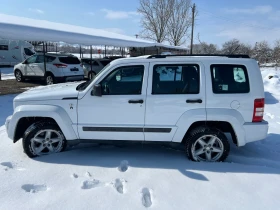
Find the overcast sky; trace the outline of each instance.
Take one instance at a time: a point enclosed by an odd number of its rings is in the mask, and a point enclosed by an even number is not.
[[[244,42],[253,44],[258,41],[267,40],[272,45],[276,39],[280,39],[280,0],[236,0],[232,1],[224,0],[196,0],[192,3],[196,3],[199,14],[196,21],[195,34],[195,43],[197,43],[197,34],[200,34],[200,40],[220,45],[224,42],[230,39],[237,38]],[[137,12],[137,8],[139,5],[139,0],[78,0],[59,0],[61,1],[53,0],[42,1],[34,0],[10,0],[8,1],[0,0],[1,5],[0,9],[0,13],[31,18],[40,19],[56,22],[95,28],[103,29],[131,36],[133,36],[141,31],[140,21],[141,17]]]

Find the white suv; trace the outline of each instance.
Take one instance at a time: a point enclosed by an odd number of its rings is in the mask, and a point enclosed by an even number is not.
[[[39,53],[30,57],[21,63],[14,66],[14,73],[16,80],[20,82],[26,79],[43,79],[47,85],[50,85],[59,82],[75,81],[79,81],[84,79],[84,73],[80,62],[78,58],[72,55],[66,54],[45,53],[46,70],[45,73],[44,60],[44,54]]]
[[[231,141],[238,146],[243,146],[250,142],[265,139],[268,131],[268,123],[263,120],[264,106],[264,90],[260,70],[256,61],[245,56],[172,56],[159,55],[120,59],[113,61],[96,76],[94,80],[79,84],[67,84],[36,88],[25,92],[17,96],[14,100],[14,114],[6,119],[6,127],[8,135],[15,143],[22,138],[24,151],[30,157],[38,156],[64,150],[67,144],[76,144],[81,142],[120,141],[127,141],[173,143],[184,144],[188,158],[194,161],[224,161],[229,153]],[[225,133],[229,133],[232,138],[227,138]]]

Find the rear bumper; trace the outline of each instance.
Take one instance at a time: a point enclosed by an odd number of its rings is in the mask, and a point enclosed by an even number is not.
[[[84,75],[76,75],[74,76],[70,76],[58,77],[54,78],[56,79],[56,82],[63,82],[76,81],[80,81],[84,79]]]
[[[267,137],[268,129],[268,122],[266,121],[261,121],[263,122],[255,123],[246,123],[243,125],[245,133],[245,142],[247,143],[262,140],[266,138]]]

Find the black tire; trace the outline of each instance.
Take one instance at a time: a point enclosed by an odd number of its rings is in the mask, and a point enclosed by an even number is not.
[[[23,82],[24,80],[24,78],[20,70],[16,69],[14,74],[17,82]]]
[[[42,155],[50,153],[50,151],[48,152],[43,152],[49,149],[46,146],[45,148],[42,152],[42,154],[37,154],[35,150],[33,149],[31,140],[39,133],[46,129],[55,131],[61,135],[61,144],[59,141],[59,146],[57,150],[55,150],[56,154],[58,152],[64,151],[65,150],[67,146],[67,142],[62,132],[58,126],[55,123],[47,121],[42,121],[32,124],[25,132],[22,141],[24,152],[31,158]],[[52,146],[56,144],[57,143],[52,143]]]
[[[46,85],[50,85],[55,84],[55,80],[53,75],[51,74],[47,74],[45,78],[45,83]]]
[[[185,147],[187,156],[190,160],[199,162],[200,161],[208,161],[199,159],[194,155],[192,151],[194,149],[195,151],[196,142],[202,137],[209,136],[213,136],[219,139],[219,144],[223,144],[223,152],[221,152],[217,159],[212,161],[217,162],[221,162],[225,160],[229,154],[230,149],[230,145],[227,138],[223,132],[215,128],[211,128],[202,126],[204,127],[198,127],[194,129],[190,132],[190,135],[188,135],[186,140]],[[198,145],[202,148],[205,154],[205,159],[207,159],[206,156],[206,152],[209,153],[206,149],[210,150],[212,148],[207,146],[205,150],[199,143]],[[214,156],[217,153],[213,152]],[[212,151],[209,152],[212,154]]]
[[[88,74],[88,79],[91,80],[92,80],[92,77],[93,79],[96,75],[96,73],[92,71],[91,70]]]

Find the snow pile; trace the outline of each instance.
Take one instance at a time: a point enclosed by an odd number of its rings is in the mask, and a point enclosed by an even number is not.
[[[266,96],[265,119],[269,121],[269,134],[266,140],[252,143],[240,148],[231,145],[231,151],[226,163],[195,163],[187,160],[183,151],[172,148],[145,145],[137,146],[110,146],[91,144],[80,145],[75,148],[70,148],[65,152],[57,154],[30,159],[22,151],[21,141],[14,144],[7,136],[4,126],[0,127],[0,145],[1,149],[0,158],[0,197],[1,209],[30,209],[145,209],[176,209],[180,210],[191,209],[279,209],[280,201],[278,197],[280,185],[280,96],[279,81],[268,79],[268,75],[279,76],[277,71],[266,69],[262,71],[265,86]],[[12,113],[12,100],[16,95],[0,96],[0,125],[4,123],[5,118]]]

